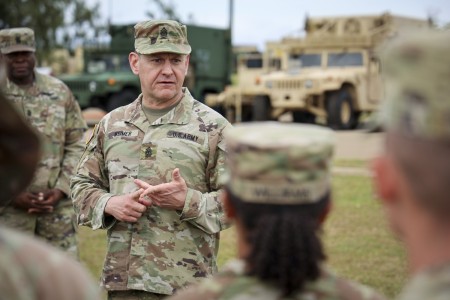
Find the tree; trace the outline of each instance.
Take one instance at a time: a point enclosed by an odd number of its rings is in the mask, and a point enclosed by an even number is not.
[[[89,32],[95,32],[95,29],[102,27],[94,22],[100,19],[98,13],[99,5],[98,1],[93,7],[88,7],[84,0],[23,0],[19,1],[4,1],[0,7],[0,28],[25,27],[30,27],[35,31],[36,43],[39,50],[37,54],[39,58],[48,58],[51,50],[58,46],[62,46],[66,48],[71,48],[75,39],[83,37],[86,37]]]
[[[160,13],[159,17],[155,12],[151,11],[147,11],[147,16],[153,19],[159,18],[164,19],[168,19],[175,20],[181,23],[181,19],[177,12],[176,13],[175,5],[171,2],[160,0],[151,0],[150,2],[154,4]]]

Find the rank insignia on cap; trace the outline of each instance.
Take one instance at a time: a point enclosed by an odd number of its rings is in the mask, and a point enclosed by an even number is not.
[[[164,27],[163,26],[160,32],[160,34],[161,38],[166,39],[167,39],[167,33],[168,33],[166,28]]]

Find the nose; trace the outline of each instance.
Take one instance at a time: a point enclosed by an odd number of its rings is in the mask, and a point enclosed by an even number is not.
[[[162,67],[162,73],[166,75],[170,75],[174,73],[173,72],[172,66],[170,60],[165,60],[165,61]]]

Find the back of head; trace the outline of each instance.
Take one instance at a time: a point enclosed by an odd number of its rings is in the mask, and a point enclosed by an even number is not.
[[[0,50],[2,54],[9,54],[15,52],[20,52],[25,51],[30,52],[34,52],[36,51],[34,31],[32,29],[24,27],[16,28],[4,29],[0,30]]]
[[[136,52],[141,54],[168,53],[182,54],[185,55],[190,54],[191,50],[187,37],[187,29],[185,25],[183,25],[176,21],[170,20],[151,20],[142,22],[135,24],[135,48]]]
[[[227,133],[228,177],[225,181],[230,200],[236,212],[236,217],[244,227],[251,252],[246,258],[249,274],[265,281],[275,283],[286,296],[302,289],[304,282],[316,280],[320,275],[320,262],[325,258],[320,241],[316,235],[320,218],[325,212],[329,201],[330,185],[330,175],[329,171],[334,141],[332,131],[318,126],[266,122],[237,125]]]
[[[450,56],[450,31],[432,31],[428,30],[423,32],[417,32],[412,35],[400,37],[388,44],[382,53],[383,72],[386,97],[380,112],[381,121],[386,130],[417,139],[432,141],[450,141]]]
[[[380,111],[380,122],[387,132],[387,151],[395,158],[410,186],[415,196],[425,208],[437,215],[447,215],[450,210],[450,203],[448,196],[450,189],[448,182],[450,175],[450,109],[450,32],[446,31],[428,30],[423,32],[416,32],[412,35],[399,37],[386,46],[381,55],[385,88],[385,100]]]
[[[6,206],[11,199],[25,188],[30,182],[32,178],[39,159],[39,142],[37,136],[21,117],[9,101],[5,97],[0,90],[0,187],[1,191],[0,206]]]

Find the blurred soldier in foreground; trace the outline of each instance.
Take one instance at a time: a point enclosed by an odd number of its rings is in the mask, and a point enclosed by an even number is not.
[[[27,300],[91,300],[100,299],[99,292],[84,269],[79,264],[68,257],[64,253],[30,237],[0,226],[0,299]],[[5,206],[27,186],[30,182],[40,158],[38,138],[26,124],[0,91],[0,186],[1,190],[0,205]]]
[[[238,252],[239,260],[229,262],[219,274],[196,285],[180,291],[170,299],[190,300],[199,299],[262,299],[385,299],[367,287],[338,277],[324,266],[325,254],[318,233],[330,209],[331,197],[330,167],[333,149],[334,137],[332,131],[315,125],[301,125],[274,123],[269,122],[239,125],[229,131],[226,137],[228,156],[229,177],[226,181],[224,201],[227,216],[235,221],[238,238]]]
[[[187,38],[186,26],[171,20],[156,20],[137,23],[135,27],[135,52],[130,53],[129,58],[131,69],[140,78],[142,94],[132,103],[112,111],[101,120],[82,157],[76,174],[71,182],[73,199],[78,215],[78,223],[96,229],[101,228],[108,229],[108,247],[102,277],[103,284],[108,291],[108,299],[159,299],[172,294],[175,290],[209,275],[217,270],[218,233],[228,227],[219,197],[221,186],[218,181],[219,175],[224,171],[225,151],[223,132],[231,125],[221,115],[194,99],[186,88],[181,86],[188,71],[190,47]]]
[[[373,162],[375,188],[385,209],[387,217],[393,230],[402,240],[406,247],[412,279],[400,295],[400,299],[408,300],[421,299],[450,299],[450,293],[450,67],[450,32],[425,32],[397,39],[386,48],[382,56],[386,98],[380,113],[381,122],[386,131],[385,152]]]
[[[33,179],[31,183],[25,191],[15,197],[9,206],[1,208],[0,221],[4,225],[33,234],[64,250],[73,256],[78,257],[77,249],[74,213],[72,203],[68,197],[70,195],[69,182],[83,149],[82,137],[86,126],[80,112],[80,108],[69,90],[62,82],[55,78],[37,73],[34,69],[36,62],[34,32],[28,28],[14,28],[0,30],[0,49],[6,67],[7,79],[2,89],[6,96],[23,115],[28,123],[37,131],[42,142],[42,156]]]

